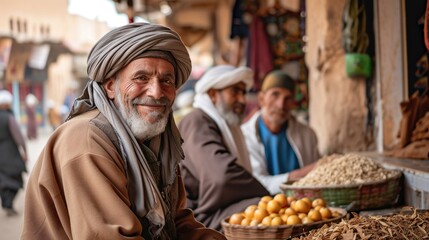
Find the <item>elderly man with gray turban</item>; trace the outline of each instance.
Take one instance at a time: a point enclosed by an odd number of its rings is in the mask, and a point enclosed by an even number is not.
[[[197,219],[209,227],[219,230],[221,229],[221,221],[234,213],[243,211],[247,206],[258,203],[261,197],[270,193],[252,176],[250,163],[244,139],[240,129],[240,125],[245,113],[245,94],[252,87],[253,71],[246,67],[236,67],[228,65],[220,65],[209,69],[195,85],[196,93],[193,104],[194,110],[183,118],[179,124],[179,129],[184,139],[183,147],[185,155],[185,159],[181,164],[182,173],[187,194],[187,204],[194,212]]]
[[[184,156],[181,147],[182,140],[172,116],[171,108],[176,95],[176,91],[187,79],[191,70],[191,62],[186,48],[177,33],[164,26],[145,23],[134,23],[113,30],[100,39],[91,50],[88,57],[88,73],[90,80],[80,97],[76,99],[66,122],[56,129],[48,141],[33,169],[29,179],[25,200],[24,226],[21,239],[226,239],[223,235],[205,227],[194,218],[191,210],[185,208],[185,192],[178,165]]]

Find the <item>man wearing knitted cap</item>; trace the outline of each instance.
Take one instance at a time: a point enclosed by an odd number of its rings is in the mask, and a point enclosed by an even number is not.
[[[179,36],[167,27],[144,23],[134,23],[113,30],[100,39],[91,50],[88,57],[88,73],[90,80],[80,97],[76,99],[66,122],[56,129],[48,141],[32,171],[28,183],[25,201],[24,225],[21,239],[226,239],[221,234],[205,227],[194,218],[191,210],[185,208],[185,193],[178,166],[183,157],[180,134],[172,118],[171,107],[175,99],[176,91],[187,79],[191,70],[191,62],[187,51]]]
[[[258,99],[261,109],[252,116],[242,127],[249,153],[254,176],[269,190],[272,195],[280,192],[280,185],[289,180],[296,180],[306,175],[315,165],[320,156],[317,147],[317,138],[314,132],[310,127],[299,122],[291,115],[291,111],[294,105],[294,81],[285,73],[280,70],[274,70],[265,77],[262,86],[261,90],[258,94]]]
[[[253,71],[246,67],[235,67],[228,65],[221,65],[209,69],[195,85],[194,110],[182,119],[179,125],[179,129],[184,139],[183,147],[186,159],[181,163],[182,174],[187,194],[187,204],[194,212],[197,219],[209,227],[219,230],[221,229],[221,221],[234,213],[243,211],[247,206],[258,203],[261,197],[269,193],[252,175],[248,154],[240,127],[245,108],[245,93],[252,87]]]

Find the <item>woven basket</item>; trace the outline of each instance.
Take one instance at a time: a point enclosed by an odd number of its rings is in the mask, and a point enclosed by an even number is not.
[[[335,207],[345,208],[350,211],[356,211],[368,209],[376,209],[391,206],[397,203],[399,197],[401,186],[401,179],[402,173],[398,170],[394,177],[382,181],[340,186],[329,186],[325,187],[321,186],[314,187],[304,186],[296,186],[289,184],[284,184],[280,186],[285,195],[289,196],[293,196],[298,199],[299,198],[307,197],[311,199],[320,198],[324,199],[328,206]]]
[[[341,216],[327,220],[312,223],[308,224],[284,225],[280,226],[244,226],[232,224],[229,224],[229,218],[224,219],[221,223],[224,233],[228,240],[235,240],[258,239],[287,239],[291,237],[297,236],[314,229],[322,227],[325,224],[333,223],[334,222],[338,223],[347,213],[344,209],[338,208],[329,208],[333,211],[337,211]]]

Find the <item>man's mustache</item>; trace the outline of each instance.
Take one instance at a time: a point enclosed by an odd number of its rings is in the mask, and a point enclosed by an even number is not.
[[[139,105],[161,105],[168,106],[170,105],[170,101],[166,98],[155,99],[150,97],[147,97],[143,98],[137,98],[132,101],[132,104]]]

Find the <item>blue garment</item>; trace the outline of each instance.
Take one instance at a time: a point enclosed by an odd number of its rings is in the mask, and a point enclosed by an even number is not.
[[[277,134],[271,133],[263,121],[261,117],[258,120],[258,128],[261,138],[263,144],[265,148],[265,153],[267,164],[267,168],[270,175],[276,175],[289,172],[299,168],[299,164],[298,159],[293,149],[286,136],[287,125]]]

